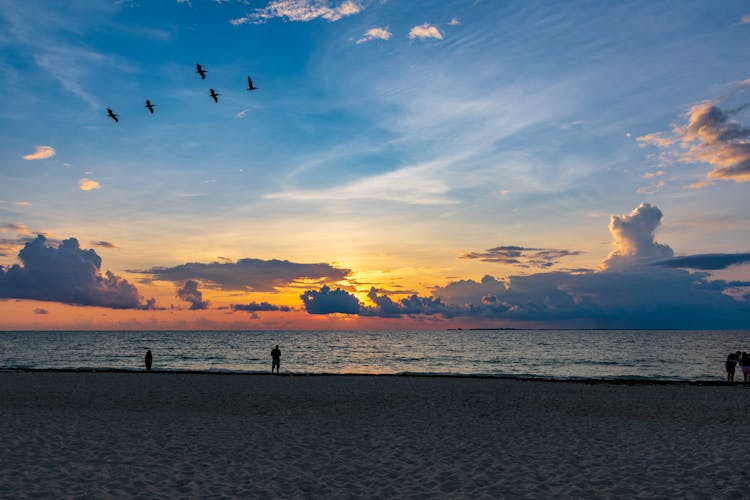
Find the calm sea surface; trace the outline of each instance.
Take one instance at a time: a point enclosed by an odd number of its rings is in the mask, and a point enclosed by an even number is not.
[[[500,376],[571,378],[629,378],[675,380],[720,380],[725,377],[724,362],[728,353],[738,350],[750,350],[750,330],[737,331],[525,330],[443,331],[205,331],[0,332],[0,369],[25,368],[83,368],[141,370],[146,349],[153,350],[155,370],[174,370],[264,372],[270,370],[270,351],[278,343],[282,351],[282,372],[304,373],[437,374],[478,374]]]

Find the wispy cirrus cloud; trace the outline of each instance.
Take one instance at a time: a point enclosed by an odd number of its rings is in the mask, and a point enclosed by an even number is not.
[[[366,31],[360,39],[358,39],[356,43],[359,44],[365,43],[374,40],[388,40],[392,37],[392,33],[390,32],[388,26],[384,27],[380,27],[372,28]]]
[[[100,183],[97,181],[85,178],[79,179],[79,186],[80,190],[85,191],[100,189],[101,187]]]
[[[443,36],[442,32],[435,26],[428,23],[424,23],[424,24],[412,27],[408,35],[409,39],[435,39],[442,40]]]
[[[257,9],[253,12],[242,17],[230,20],[231,24],[236,26],[249,23],[254,24],[263,23],[274,18],[279,18],[285,21],[302,22],[308,22],[320,18],[324,19],[330,22],[334,22],[346,17],[360,13],[364,9],[359,2],[352,0],[335,1],[323,0],[273,0],[264,7]]]
[[[36,160],[47,159],[55,156],[56,152],[54,148],[50,146],[45,146],[41,145],[36,147],[34,152],[23,156],[23,160]]]

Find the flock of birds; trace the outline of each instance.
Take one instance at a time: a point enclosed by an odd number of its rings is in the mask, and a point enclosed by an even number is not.
[[[207,70],[204,69],[201,64],[196,64],[196,73],[199,74],[202,80],[206,79]],[[113,112],[112,108],[107,108],[107,115],[116,122],[119,122],[119,115]],[[218,104],[218,98],[221,94],[217,93],[213,88],[210,88],[209,96]],[[157,106],[147,99],[144,107],[148,109],[151,114],[154,114],[154,108]],[[248,86],[247,90],[251,91],[259,89],[254,86],[253,82],[250,76],[247,76],[247,82]]]

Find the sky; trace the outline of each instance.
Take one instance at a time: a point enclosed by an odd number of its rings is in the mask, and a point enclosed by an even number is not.
[[[750,320],[750,10],[748,2],[405,0],[250,0],[72,1],[0,0],[0,70],[4,76],[0,110],[0,329],[325,329],[562,328],[747,328]],[[246,90],[249,76],[258,90]]]

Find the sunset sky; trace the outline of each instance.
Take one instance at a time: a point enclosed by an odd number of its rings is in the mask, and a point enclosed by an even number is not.
[[[361,329],[488,327],[746,328],[750,321],[750,6],[747,1],[697,2],[651,1],[616,2],[456,0],[252,0],[74,1],[0,0],[0,69],[3,75],[0,125],[0,329]],[[207,70],[205,81],[194,70],[198,62]],[[144,106],[147,99],[156,104],[153,116]],[[246,91],[249,75],[259,90]],[[107,116],[107,107],[119,116],[118,124]]]

